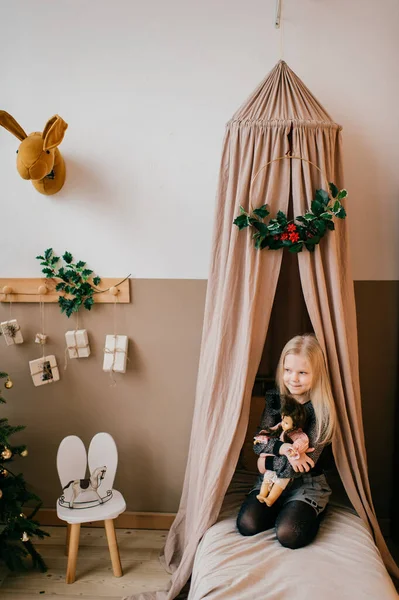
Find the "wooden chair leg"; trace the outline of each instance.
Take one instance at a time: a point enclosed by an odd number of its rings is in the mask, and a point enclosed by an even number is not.
[[[70,537],[71,529],[71,524],[67,523],[66,542],[65,551],[65,555],[68,556],[69,550]]]
[[[104,521],[106,533],[110,554],[113,571],[115,577],[121,577],[123,574],[122,570],[117,542],[114,525],[114,519],[109,519]]]
[[[81,524],[77,523],[78,524],[72,524],[71,527],[69,543],[68,560],[66,578],[66,583],[70,584],[74,583],[75,579],[76,568],[79,543],[80,530]]]

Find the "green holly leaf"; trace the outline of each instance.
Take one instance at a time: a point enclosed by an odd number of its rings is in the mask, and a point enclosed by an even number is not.
[[[260,207],[253,210],[253,214],[257,215],[258,216],[263,219],[264,218],[270,214],[268,210],[267,209],[267,204],[264,204],[264,205]]]
[[[259,221],[255,221],[253,224],[253,226],[261,235],[266,236],[268,233],[268,229],[267,225]]]
[[[302,242],[298,242],[293,244],[288,248],[291,253],[298,253],[302,251],[303,247],[303,243]]]
[[[305,220],[308,221],[312,221],[317,218],[314,214],[310,213],[306,213],[304,217]]]
[[[43,270],[42,268],[42,273],[46,275],[46,278],[52,278],[53,276],[53,270],[50,268],[44,268]]]
[[[305,248],[306,247],[308,251],[313,252],[314,252],[316,245],[309,244],[307,241],[305,244]]]
[[[54,255],[51,259],[51,265],[55,265],[59,260],[59,257]]]
[[[66,284],[63,282],[59,282],[56,286],[55,290],[57,291],[61,291],[65,290]]]
[[[67,251],[63,254],[62,259],[68,264],[72,263],[73,257],[71,253]]]
[[[341,200],[347,197],[347,191],[348,190],[345,189],[341,190],[338,194],[337,198],[339,199],[337,200]]]
[[[334,217],[333,216],[330,212],[325,212],[320,215],[320,218],[322,218],[326,220],[330,220]]]
[[[94,286],[95,284],[96,286],[100,284],[101,280],[102,279],[98,276],[95,276],[93,279]]]
[[[316,236],[318,235],[311,237],[306,240],[306,244],[313,245],[311,246],[317,245],[320,241],[320,236]]]
[[[329,202],[330,199],[328,194],[325,190],[321,189],[317,189],[315,195],[315,199],[325,206],[327,206]]]
[[[267,248],[269,245],[271,248],[271,241],[274,239],[269,236],[266,236],[262,241],[261,245],[261,249]]]
[[[86,263],[83,261],[78,261],[77,265],[76,263],[76,268],[78,269],[82,269],[84,267]]]
[[[284,227],[287,225],[288,221],[286,216],[284,212],[282,211],[278,211],[276,219],[280,226]]]
[[[332,209],[335,214],[338,212],[341,207],[341,202],[340,204],[339,200],[336,200],[333,206],[333,209]]]
[[[44,255],[45,260],[49,260],[51,257],[53,250],[54,249],[50,248],[45,250]]]
[[[315,229],[320,236],[321,237],[323,236],[326,230],[326,221],[324,221],[320,219],[316,220],[312,223],[312,224]]]
[[[343,219],[345,218],[347,213],[343,207],[342,206],[336,215],[338,218]]]
[[[45,260],[43,256],[39,255],[35,257],[37,258],[35,259],[42,260],[44,261]]]
[[[335,225],[333,221],[327,221],[327,227],[328,229],[333,231],[335,229]]]
[[[337,197],[339,191],[337,187],[336,187],[334,183],[330,182],[329,184],[329,188],[332,196],[334,199]]]
[[[247,215],[246,214],[242,214],[236,218],[233,222],[233,224],[237,226],[239,229],[240,230],[249,226],[249,219]]]
[[[323,203],[318,200],[313,200],[311,204],[312,213],[318,217],[324,211],[324,207]]]

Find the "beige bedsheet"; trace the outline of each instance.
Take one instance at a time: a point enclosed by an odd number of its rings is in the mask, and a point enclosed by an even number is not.
[[[286,600],[393,600],[399,597],[385,568],[371,535],[359,517],[351,509],[330,505],[317,537],[312,544],[302,549],[292,550],[282,547],[275,538],[274,529],[251,537],[243,537],[236,531],[235,520],[238,507],[248,489],[248,476],[237,476],[229,491],[219,521],[207,531],[197,550],[188,600]]]

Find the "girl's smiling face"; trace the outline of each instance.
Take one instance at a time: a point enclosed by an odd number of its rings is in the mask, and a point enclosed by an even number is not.
[[[312,370],[309,362],[305,357],[300,355],[289,354],[284,358],[283,375],[283,380],[291,395],[300,402],[304,402],[307,394],[311,388],[312,380]]]

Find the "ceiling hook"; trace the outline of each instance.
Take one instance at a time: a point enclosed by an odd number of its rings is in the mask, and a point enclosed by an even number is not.
[[[280,28],[281,12],[282,4],[282,0],[276,0],[276,9],[275,24],[275,28]]]

